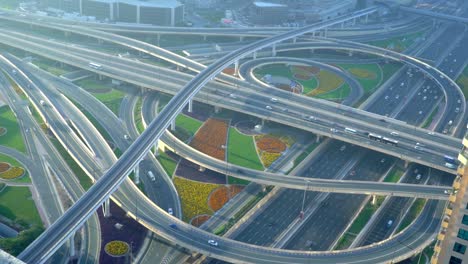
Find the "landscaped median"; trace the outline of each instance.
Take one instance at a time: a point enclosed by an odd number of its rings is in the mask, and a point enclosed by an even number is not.
[[[256,150],[254,141],[253,136],[245,135],[241,133],[235,128],[231,127],[229,131],[228,142],[228,154],[227,156],[228,162],[237,165],[252,169],[259,170],[265,169],[260,161]]]
[[[210,118],[203,125],[198,131],[190,143],[192,147],[208,155],[221,160],[225,160],[226,139],[229,123],[225,120]]]
[[[2,106],[0,109],[0,123],[2,128],[2,132],[0,135],[0,144],[12,148],[19,150],[17,151],[25,152],[25,147],[21,132],[16,118],[14,114],[11,110],[9,106]]]
[[[105,252],[111,256],[115,257],[119,257],[125,255],[129,250],[129,246],[126,242],[122,241],[111,241],[105,245]]]
[[[259,135],[255,136],[256,145],[262,162],[265,168],[267,168],[281,156],[284,151],[294,143],[294,139],[292,137],[273,134],[267,134],[265,135]]]

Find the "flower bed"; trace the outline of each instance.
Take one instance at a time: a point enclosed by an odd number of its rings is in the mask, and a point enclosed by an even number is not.
[[[262,162],[265,168],[267,168],[277,159],[281,156],[281,153],[274,153],[266,152],[262,152],[260,156]]]
[[[256,141],[257,147],[260,151],[264,151],[274,153],[280,153],[286,150],[287,145],[277,138],[269,136],[256,136]]]
[[[376,74],[375,73],[365,69],[359,68],[351,68],[347,70],[355,76],[361,79],[373,79],[377,78]]]
[[[293,75],[294,78],[298,80],[310,80],[312,77],[312,75],[302,74],[297,73]]]
[[[8,171],[11,167],[9,163],[1,162],[0,163],[0,173],[2,173]]]
[[[25,171],[23,168],[19,167],[13,167],[8,170],[2,173],[0,173],[0,178],[8,180],[15,179],[24,175]]]
[[[220,160],[225,160],[225,149],[221,146],[226,145],[226,139],[228,128],[228,122],[224,120],[209,118],[198,131],[194,137],[190,145],[196,149],[204,153]]]
[[[208,198],[211,192],[215,189],[221,185],[215,184],[210,184],[193,181],[178,177],[174,177],[174,183],[181,200],[182,205],[183,217],[184,221],[190,221],[194,217],[198,215],[205,214],[210,215],[214,212],[208,207]]]
[[[6,135],[7,129],[3,127],[0,127],[0,136],[3,136],[5,133]]]
[[[201,226],[204,223],[212,216],[208,215],[204,214],[205,215],[201,215],[195,216],[195,217],[191,219],[190,224],[197,227]]]
[[[208,200],[208,204],[211,209],[216,212],[220,209],[227,203],[229,199],[227,198],[232,198],[240,192],[243,188],[243,186],[233,185],[229,187],[229,191],[228,193],[228,188],[224,186],[222,186],[214,190],[213,191],[210,195]]]
[[[291,72],[294,73],[302,74],[305,72],[306,74],[310,74],[314,75],[319,73],[320,72],[320,68],[312,66],[301,66],[297,65],[291,67]]]
[[[120,241],[115,240],[110,242],[105,245],[105,252],[110,255],[115,257],[119,257],[124,255],[128,252],[129,248],[129,246],[126,242]]]
[[[317,78],[319,83],[319,87],[307,94],[309,96],[316,96],[325,93],[329,92],[338,88],[342,85],[343,85],[344,81],[342,78],[335,74],[331,72],[327,71],[319,71],[321,72],[316,75],[316,79]]]

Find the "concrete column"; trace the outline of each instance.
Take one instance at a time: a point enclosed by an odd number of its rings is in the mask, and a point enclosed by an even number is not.
[[[369,14],[368,14],[366,15],[365,16],[365,23],[368,23]]]
[[[72,257],[76,256],[76,252],[75,245],[74,240],[75,242],[74,236],[75,238],[76,233],[73,233],[70,238],[70,242],[69,240],[70,246],[70,256]]]
[[[328,28],[325,28],[324,31],[324,37],[327,37],[328,33]]]
[[[272,49],[272,56],[275,57],[276,55],[276,44],[273,44]]]
[[[214,109],[215,113],[219,113],[222,109],[221,107],[217,106],[215,106]]]
[[[343,21],[341,24],[341,29],[343,29],[345,24]]]
[[[293,43],[295,44],[297,42],[297,38],[295,36],[292,40]]]
[[[161,35],[159,34],[157,34],[157,46],[160,46],[160,41]]]
[[[409,162],[408,161],[404,161],[404,168],[407,169],[409,165]]]
[[[371,201],[372,205],[375,205],[377,200],[376,195],[372,195],[372,203]]]
[[[188,112],[191,113],[193,112],[193,100],[189,100],[188,105]]]
[[[103,44],[104,41],[102,39],[98,39],[98,44]]]
[[[257,57],[257,52],[253,52],[253,59],[255,60]]]
[[[205,35],[203,35],[203,40],[206,41],[207,40],[207,36]]]
[[[175,119],[171,121],[171,123],[170,127],[171,131],[173,131],[177,128],[176,127]]]
[[[134,170],[134,178],[135,184],[139,184],[140,182],[140,172],[139,163],[138,163]]]
[[[265,124],[265,120],[263,119],[261,119],[261,122],[262,128]]]
[[[158,148],[159,144],[159,139],[154,145],[155,151],[154,152],[154,156],[156,156],[156,158],[159,154],[159,146]]]
[[[244,41],[245,36],[244,38],[244,36],[240,36],[239,39],[240,42]]]
[[[171,26],[174,27],[175,25],[175,8],[171,8]]]
[[[320,135],[316,135],[316,143],[319,143],[321,139],[321,136]]]
[[[137,12],[136,15],[136,23],[140,23],[140,7],[138,4],[136,11]]]
[[[110,200],[109,198],[104,202],[103,207],[103,213],[105,218],[107,218],[111,216],[110,207]]]
[[[353,18],[352,21],[352,22],[353,27],[356,23],[356,18]]]
[[[315,37],[315,31],[313,31],[312,34],[313,37]]]
[[[234,75],[236,76],[238,75],[239,67],[239,60],[236,60],[234,64]]]
[[[98,74],[98,80],[102,81],[104,77],[100,74]]]

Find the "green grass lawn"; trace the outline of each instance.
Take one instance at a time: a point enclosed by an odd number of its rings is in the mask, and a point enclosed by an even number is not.
[[[21,220],[19,219],[26,221],[28,224],[33,225],[43,226],[42,221],[39,215],[33,200],[29,188],[25,187],[15,187],[7,186],[0,194],[0,214],[14,221]]]
[[[0,144],[8,147],[16,149],[19,151],[24,153],[26,151],[24,143],[17,120],[14,114],[11,110],[9,106],[0,107],[0,126],[7,129],[7,133],[0,137]]]
[[[349,85],[350,84],[344,83],[338,88],[332,91],[318,95],[317,98],[329,100],[342,100],[349,96],[351,89]]]
[[[188,132],[192,135],[189,136],[193,136],[196,132],[202,125],[203,124],[202,122],[191,117],[187,116],[183,114],[179,114],[176,119],[176,128],[179,127]]]
[[[392,38],[384,40],[375,41],[368,43],[371,45],[377,46],[381,47],[386,48],[400,52],[405,50],[409,47],[415,42],[417,38],[421,37],[423,34],[423,32],[419,32],[415,33],[409,34],[403,36],[399,36]]]
[[[462,73],[456,81],[456,82],[460,87],[461,88],[463,93],[466,99],[467,97],[468,99],[468,66],[465,68]]]
[[[348,71],[352,70],[351,71],[350,73],[357,78],[357,79],[362,86],[366,94],[375,90],[379,84],[382,78],[382,71],[380,67],[376,64],[341,64],[338,66]],[[356,69],[364,72],[365,73],[369,73],[370,77],[368,78],[362,77],[364,76],[359,76],[352,71],[356,70]]]
[[[74,173],[78,179],[80,183],[85,190],[87,190],[92,186],[92,182],[90,178],[87,175],[75,161],[68,153],[57,139],[53,138],[51,141],[62,157],[66,162],[70,168]]]
[[[386,177],[385,176],[384,182],[394,183],[398,182],[401,177],[402,176],[404,172],[401,170],[395,167],[394,167]]]
[[[20,1],[16,0],[2,0],[0,3],[0,8],[10,9],[14,9],[18,7]]]
[[[101,82],[97,80],[91,79],[90,78],[78,81],[75,84],[92,93],[94,97],[95,97],[100,101],[106,105],[114,114],[119,115],[119,109],[122,99],[125,95],[124,93],[118,90],[113,89],[108,85]],[[95,92],[97,91],[103,91],[101,92]]]
[[[386,81],[398,71],[402,66],[402,64],[401,63],[393,62],[391,63],[385,63],[379,64],[379,65],[382,70],[382,75],[383,73],[382,79],[382,83],[384,83]]]
[[[59,76],[67,73],[71,70],[70,67],[66,67],[66,66],[62,68],[58,62],[56,62],[45,60],[35,60],[34,59],[33,64],[37,66],[41,69],[46,71],[54,75]]]
[[[254,140],[252,136],[247,136],[238,132],[235,128],[230,128],[228,138],[228,162],[237,165],[257,170],[265,170],[258,156],[255,146]]]
[[[426,200],[421,198],[417,198],[414,202],[408,212],[403,219],[401,223],[397,229],[397,233],[401,231],[412,223],[417,217],[421,212],[424,207]]]
[[[135,106],[134,117],[135,122],[137,129],[137,131],[141,134],[144,130],[145,129],[143,123],[141,112],[142,108],[142,99],[140,98],[138,98],[138,100]],[[146,120],[147,122],[149,121],[147,120]]]
[[[159,156],[157,156],[157,160],[159,161],[166,172],[171,178],[174,173],[177,165],[177,162],[174,160],[167,154],[165,152],[159,151]]]

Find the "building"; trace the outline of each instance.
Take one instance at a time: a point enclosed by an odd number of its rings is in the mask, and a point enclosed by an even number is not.
[[[453,191],[446,208],[440,231],[437,237],[437,241],[434,247],[434,254],[431,260],[431,264],[457,264],[468,263],[468,253],[467,251],[468,241],[468,167],[468,133],[463,140],[463,147],[458,157],[461,165],[458,167],[457,176],[453,184]]]
[[[66,12],[76,12],[84,16],[90,16],[102,21],[110,21],[147,24],[166,26],[174,26],[184,21],[184,5],[175,0],[41,0],[41,6],[45,8],[53,8],[62,10]]]
[[[295,3],[290,5],[292,12],[296,18],[295,20],[305,20],[306,23],[313,23],[319,21],[324,21],[332,19],[336,17],[355,10],[356,6],[356,0],[316,0],[308,1],[305,3],[302,1],[296,0]]]
[[[284,4],[275,3],[267,2],[255,1],[251,10],[252,23],[260,25],[279,25],[283,23],[287,20],[288,14],[288,6]]]

